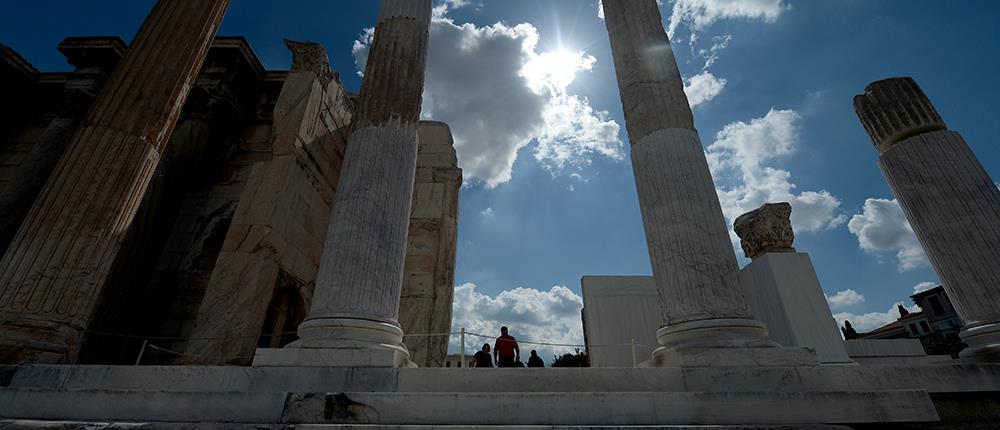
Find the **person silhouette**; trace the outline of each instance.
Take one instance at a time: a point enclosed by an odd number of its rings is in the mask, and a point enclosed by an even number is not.
[[[517,367],[517,362],[520,362],[520,352],[516,339],[508,334],[508,328],[505,326],[501,328],[501,336],[496,339],[494,346],[494,357],[497,367]]]
[[[528,367],[530,368],[537,367],[541,368],[545,367],[544,361],[538,356],[536,351],[532,350],[529,357],[528,362]]]
[[[493,368],[493,360],[490,354],[490,346],[488,343],[483,345],[482,350],[478,352],[474,355],[473,366],[471,367],[480,368]]]

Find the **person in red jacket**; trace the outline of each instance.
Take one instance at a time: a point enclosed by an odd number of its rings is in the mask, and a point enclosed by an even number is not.
[[[493,350],[494,354],[494,358],[498,367],[517,367],[517,364],[520,360],[520,352],[516,339],[508,334],[508,328],[505,326],[501,328],[501,336],[496,339]]]

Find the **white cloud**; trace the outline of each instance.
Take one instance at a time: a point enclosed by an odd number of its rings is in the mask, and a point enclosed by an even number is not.
[[[900,316],[897,307],[902,303],[898,303],[892,305],[887,312],[874,312],[862,314],[855,314],[847,312],[836,313],[833,315],[835,320],[839,326],[843,326],[845,321],[850,321],[853,327],[859,332],[867,332],[884,326],[898,320]],[[916,312],[920,310],[916,305],[905,307],[911,312]]]
[[[492,207],[487,207],[487,208],[483,210],[480,214],[485,217],[493,217],[494,215],[494,211]]]
[[[445,16],[449,10],[456,9],[467,6],[470,4],[469,0],[443,0],[439,5],[434,7],[432,11],[432,18],[441,18]]]
[[[713,37],[713,45],[707,49],[700,49],[696,56],[705,60],[702,70],[706,70],[713,66],[716,61],[718,60],[720,52],[728,47],[732,39],[732,35],[725,35],[723,36],[717,36]]]
[[[727,83],[726,79],[719,78],[708,71],[704,71],[685,80],[684,90],[692,108],[708,102],[713,99],[721,93]]]
[[[789,9],[782,0],[671,0],[672,9],[667,30],[669,36],[673,38],[677,29],[684,24],[691,32],[693,37],[696,37],[696,33],[702,31],[712,24],[721,19],[761,19],[767,22],[774,22],[783,12]]]
[[[509,327],[510,333],[521,342],[522,361],[526,361],[531,349],[535,349],[549,366],[554,355],[573,351],[574,347],[558,347],[534,345],[523,342],[527,341],[562,344],[583,344],[581,313],[583,305],[583,298],[564,286],[554,286],[548,291],[520,287],[492,296],[478,292],[475,284],[468,283],[456,287],[453,305],[453,332],[458,332],[463,327],[470,332],[497,337],[501,326]],[[493,340],[471,336],[467,338],[466,351],[471,354],[480,349],[484,343],[493,344]],[[460,350],[459,337],[452,337],[449,352],[456,353]]]
[[[765,203],[788,202],[793,206],[792,223],[796,232],[815,232],[841,225],[846,221],[846,216],[839,214],[841,201],[825,190],[796,192],[796,185],[791,182],[791,173],[771,166],[774,160],[792,154],[799,143],[798,124],[802,117],[793,110],[772,110],[766,116],[746,122],[735,122],[726,126],[716,135],[716,141],[706,149],[710,166],[717,183],[731,183],[728,187],[720,186],[718,192],[725,216],[730,222],[742,214],[758,208]],[[739,241],[731,231],[734,242]]]
[[[852,217],[848,225],[850,232],[858,237],[860,249],[875,255],[895,251],[898,262],[898,269],[901,273],[929,263],[923,249],[896,200],[890,200],[870,198],[865,201],[863,212]]]
[[[623,144],[619,137],[620,126],[606,112],[593,109],[587,98],[569,92],[569,87],[579,73],[590,71],[596,62],[595,58],[582,52],[537,52],[540,36],[534,25],[526,23],[511,26],[501,23],[481,27],[468,23],[460,25],[443,16],[449,5],[444,3],[444,10],[432,20],[431,35],[422,116],[447,122],[451,127],[460,164],[467,179],[480,180],[490,189],[510,180],[518,151],[533,142],[538,142],[533,154],[536,160],[555,174],[568,166],[585,167],[598,155],[623,160]],[[365,32],[355,44],[354,53],[359,68],[363,68],[371,38]]]
[[[937,287],[939,284],[935,282],[922,282],[914,286],[913,290],[914,294],[929,290]]]
[[[831,309],[839,309],[859,304],[865,301],[865,297],[861,294],[852,289],[847,289],[836,293],[832,296],[825,296]]]

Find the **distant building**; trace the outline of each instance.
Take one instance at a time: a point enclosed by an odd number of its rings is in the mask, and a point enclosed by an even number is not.
[[[950,355],[956,357],[965,346],[957,335],[963,324],[942,286],[938,286],[915,294],[910,297],[921,311],[911,312],[901,305],[898,307],[900,315],[899,320],[866,333],[858,333],[851,328],[848,321],[843,329],[846,339],[919,339],[928,355]]]
[[[448,354],[445,360],[444,367],[454,368],[467,367],[471,367],[474,357],[473,355],[465,355],[465,359],[463,360],[461,354]]]

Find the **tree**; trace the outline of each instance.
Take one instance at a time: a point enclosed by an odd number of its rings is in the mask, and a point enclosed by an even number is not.
[[[588,354],[586,353],[577,348],[575,353],[567,353],[561,356],[554,356],[554,360],[551,367],[590,367],[589,358]]]

